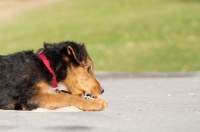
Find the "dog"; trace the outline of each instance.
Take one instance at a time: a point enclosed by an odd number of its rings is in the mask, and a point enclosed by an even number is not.
[[[9,110],[32,110],[38,108],[43,108],[51,110],[67,106],[74,106],[82,110],[87,111],[94,111],[103,110],[107,107],[108,103],[104,100],[99,98],[87,100],[81,97],[84,93],[88,93],[93,95],[98,96],[104,92],[104,90],[96,79],[94,75],[94,66],[92,61],[86,50],[84,44],[79,44],[75,42],[65,41],[64,42],[54,43],[44,43],[44,46],[36,53],[33,52],[33,50],[29,50],[15,53],[7,55],[1,55],[0,58],[0,109]],[[58,84],[62,84],[67,87],[68,92],[66,92],[59,90]]]

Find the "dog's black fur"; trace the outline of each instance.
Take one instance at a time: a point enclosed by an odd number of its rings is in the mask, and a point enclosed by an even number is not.
[[[37,103],[35,103],[28,101],[38,94],[37,84],[42,80],[50,85],[52,80],[52,75],[46,67],[40,58],[32,51],[23,51],[12,54],[8,55],[1,55],[0,58],[0,109],[15,109],[19,110],[25,107],[29,110],[34,109],[38,107]],[[82,61],[86,61],[87,57],[89,57],[87,52],[83,44],[81,45],[74,42],[70,42],[62,42],[58,44],[47,44],[49,43],[44,44],[44,48],[39,50],[42,50],[49,60],[52,68],[55,72],[58,82],[66,78],[67,73],[68,61],[63,60],[63,56],[67,56],[71,62],[78,64],[77,60]],[[76,54],[76,60],[67,53],[67,46],[71,46]]]

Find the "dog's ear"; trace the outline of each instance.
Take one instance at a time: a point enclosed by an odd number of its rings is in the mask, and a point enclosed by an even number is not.
[[[88,54],[84,45],[85,44],[80,44],[72,43],[68,45],[62,49],[61,54],[64,55],[64,57],[63,55],[65,61],[74,63],[75,64],[81,65],[82,66],[86,65],[87,59],[88,58],[90,58]]]
[[[78,57],[75,51],[71,46],[67,46],[67,54],[69,58],[71,57],[75,60],[76,60],[77,63],[81,65],[81,61]]]

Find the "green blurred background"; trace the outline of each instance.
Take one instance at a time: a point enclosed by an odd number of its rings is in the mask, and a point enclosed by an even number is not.
[[[102,71],[135,72],[179,72],[200,71],[200,0],[59,0],[51,4],[46,5],[33,8],[24,1],[19,0],[17,4],[13,5],[10,9],[14,10],[18,5],[21,8],[26,7],[27,9],[16,12],[9,18],[0,17],[0,54],[8,54],[13,52],[31,49],[35,51],[43,46],[43,42],[57,42],[69,40],[85,44],[89,53],[95,64],[95,70]],[[0,6],[0,12],[5,14],[5,6],[10,4],[9,3]],[[42,1],[34,1],[38,2]]]

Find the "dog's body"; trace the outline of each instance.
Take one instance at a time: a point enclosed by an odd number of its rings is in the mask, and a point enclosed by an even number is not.
[[[57,44],[44,44],[44,48],[40,49],[46,57],[50,63],[50,65],[56,76],[57,82],[65,85],[70,93],[58,92],[52,90],[51,85],[53,78],[52,74],[45,65],[39,56],[31,51],[27,51],[19,52],[9,55],[4,56],[0,56],[0,109],[33,110],[31,109],[39,108],[54,109],[66,106],[75,106],[80,109],[89,111],[94,110],[102,110],[107,107],[107,102],[101,99],[87,100],[81,98],[83,93],[90,93],[97,96],[104,92],[100,85],[96,80],[94,76],[93,69],[93,64],[84,46],[73,42],[62,42]]]

